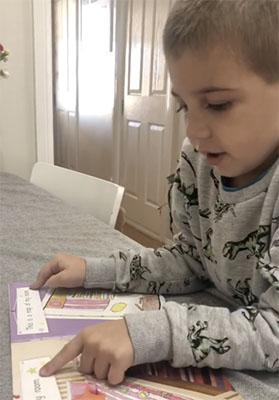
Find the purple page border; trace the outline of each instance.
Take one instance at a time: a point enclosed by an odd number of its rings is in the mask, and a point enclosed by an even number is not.
[[[97,324],[105,321],[105,319],[71,319],[47,318],[49,332],[47,333],[30,334],[20,335],[17,334],[16,309],[16,289],[22,287],[29,287],[30,283],[25,283],[22,282],[18,283],[13,283],[9,284],[9,304],[10,326],[10,330],[11,342],[22,342],[34,340],[58,337],[71,337],[76,335],[80,331],[87,326]],[[39,290],[41,299],[43,299],[47,289],[46,286]]]

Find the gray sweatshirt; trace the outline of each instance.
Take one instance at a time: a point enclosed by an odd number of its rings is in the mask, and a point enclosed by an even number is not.
[[[230,191],[224,187],[222,178],[215,173],[201,154],[196,153],[186,138],[182,148],[180,161],[171,187],[171,215],[180,232],[174,236],[174,243],[155,250],[147,248],[138,253],[131,251],[114,253],[108,258],[87,258],[85,287],[101,288],[144,293],[177,294],[187,294],[206,289],[212,285],[224,296],[235,301],[238,306],[233,309],[194,304],[181,304],[171,301],[166,302],[162,310],[130,314],[125,317],[135,354],[134,364],[167,360],[175,367],[188,366],[209,366],[214,368],[225,367],[237,369],[266,369],[274,371],[279,369],[279,167],[278,160],[260,180],[236,191]]]

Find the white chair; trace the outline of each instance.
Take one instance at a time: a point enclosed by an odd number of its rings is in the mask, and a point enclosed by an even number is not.
[[[93,215],[110,226],[114,228],[115,226],[120,207],[124,192],[124,187],[118,185],[112,182],[101,179],[82,173],[57,166],[41,162],[37,162],[33,167],[30,180],[34,184],[45,190],[69,204],[78,208],[82,211]]]

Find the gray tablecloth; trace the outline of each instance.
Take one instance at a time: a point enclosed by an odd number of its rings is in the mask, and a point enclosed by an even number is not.
[[[12,282],[32,282],[42,264],[49,260],[52,255],[60,252],[64,252],[79,256],[106,256],[116,249],[139,249],[141,246],[119,232],[112,229],[93,217],[83,214],[21,178],[5,173],[0,173],[0,243],[1,293],[2,297],[0,311],[1,358],[0,363],[0,400],[7,400],[12,398],[12,385],[10,359],[9,321],[8,308],[8,284]],[[259,372],[250,371],[240,372],[229,370],[224,370],[225,374],[234,386],[242,395],[245,400],[279,400],[279,373]],[[191,296],[190,301],[194,301],[218,305],[219,300],[208,294],[203,298],[198,294]]]

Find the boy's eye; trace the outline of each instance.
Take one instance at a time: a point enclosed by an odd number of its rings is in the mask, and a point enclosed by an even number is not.
[[[207,104],[206,108],[209,109],[216,111],[222,111],[226,110],[230,107],[231,103],[232,102],[223,102],[225,103],[213,104]]]
[[[177,113],[181,111],[182,109],[186,114],[188,110],[188,107],[187,106],[184,102],[183,104],[179,104],[178,108],[176,110]]]
[[[231,102],[229,101],[227,102],[215,104],[209,103],[204,107],[207,109],[209,109],[215,111],[224,111],[228,109],[231,105]],[[178,106],[178,108],[176,110],[177,113],[183,110],[186,114],[188,112],[188,108],[187,104],[183,103],[179,103]]]

